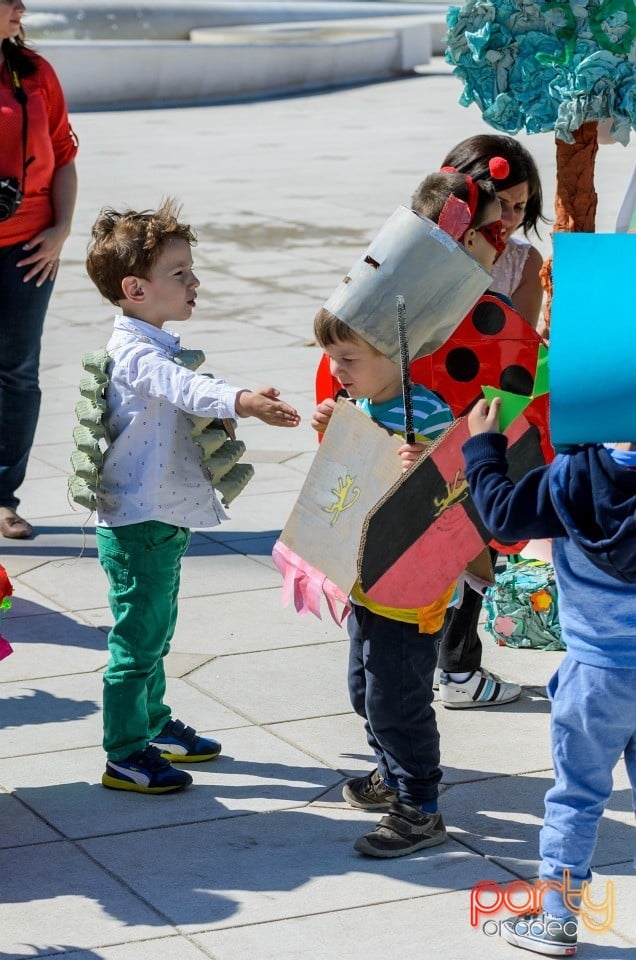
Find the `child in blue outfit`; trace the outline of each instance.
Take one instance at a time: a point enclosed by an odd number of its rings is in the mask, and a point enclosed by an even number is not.
[[[399,857],[446,841],[446,830],[437,806],[438,786],[441,779],[439,737],[434,710],[432,684],[437,657],[437,642],[454,586],[431,608],[405,609],[382,607],[369,600],[356,583],[352,595],[352,610],[347,622],[350,644],[348,683],[353,709],[364,719],[368,742],[376,757],[376,768],[369,775],[348,781],[342,795],[354,807],[367,810],[389,810],[372,832],[355,840],[356,851],[375,857]],[[404,411],[400,366],[379,352],[334,315],[323,308],[314,323],[315,337],[330,359],[331,374],[366,413],[393,432],[404,432]],[[413,389],[414,426],[419,444],[433,440],[452,423],[452,413],[446,404],[422,386]],[[314,413],[312,425],[319,433],[325,430],[335,405],[334,400],[323,400]]]
[[[103,210],[93,226],[86,271],[104,297],[119,308],[107,350],[109,358],[105,421],[108,441],[97,492],[97,544],[99,558],[110,583],[109,600],[115,623],[108,637],[110,657],[104,676],[103,708],[106,769],[101,782],[108,788],[155,794],[172,792],[193,783],[189,774],[172,766],[171,762],[198,762],[215,758],[222,748],[218,741],[198,736],[192,728],[173,718],[164,698],[166,686],[164,663],[176,624],[181,559],[190,543],[190,527],[211,528],[227,517],[201,464],[201,454],[193,439],[191,416],[224,419],[253,416],[271,425],[293,427],[300,421],[297,412],[279,399],[274,387],[253,392],[195,372],[182,364],[179,337],[163,329],[164,323],[186,321],[195,309],[199,279],[194,275],[191,248],[196,238],[189,225],[179,222],[174,201],[167,201],[155,212]]]
[[[467,419],[472,437],[463,446],[470,491],[482,519],[494,536],[507,541],[552,537],[552,553],[559,594],[560,620],[568,651],[547,688],[552,702],[551,731],[555,784],[545,795],[545,821],[540,835],[541,879],[553,883],[543,896],[543,914],[509,918],[503,925],[503,935],[510,943],[542,954],[569,955],[576,953],[577,921],[583,884],[591,879],[590,867],[600,819],[612,791],[612,771],[623,752],[636,806],[636,443],[605,446],[587,445],[557,457],[551,465],[533,470],[515,485],[507,476],[506,438],[498,432],[499,401],[479,401]]]

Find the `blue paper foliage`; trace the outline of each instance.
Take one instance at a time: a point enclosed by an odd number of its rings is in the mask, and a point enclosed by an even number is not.
[[[555,131],[557,137],[569,143],[573,142],[572,134],[585,122],[612,119],[612,138],[626,145],[636,121],[636,6],[633,0],[543,0],[468,0],[462,7],[450,7],[447,16],[448,28],[446,58],[465,86],[459,103],[466,106],[476,102],[485,121],[498,130],[513,134],[524,128],[529,133]]]

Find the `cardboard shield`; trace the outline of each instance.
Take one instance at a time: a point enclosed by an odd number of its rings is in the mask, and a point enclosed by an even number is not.
[[[449,586],[481,552],[491,538],[474,507],[465,477],[461,446],[469,436],[466,419],[462,418],[454,423],[396,483],[369,513],[362,530],[358,560],[358,576],[362,590],[376,603],[404,608],[424,607],[435,602]],[[505,432],[509,439],[508,455],[511,479],[516,480],[535,467],[545,462],[541,449],[538,429],[521,416],[516,418]]]
[[[347,597],[357,580],[357,550],[365,517],[369,511],[402,474],[401,462],[396,452],[403,443],[401,438],[391,434],[358,409],[351,401],[339,399],[333,414],[295,505],[280,536],[273,558],[285,577],[291,563],[304,570],[312,569],[323,575],[320,587],[323,591],[325,578]]]

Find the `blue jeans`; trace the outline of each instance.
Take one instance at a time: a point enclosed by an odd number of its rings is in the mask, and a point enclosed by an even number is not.
[[[432,685],[437,658],[437,647],[440,634],[419,634],[417,625],[394,621],[378,615],[354,603],[347,623],[350,640],[349,691],[353,709],[364,719],[368,742],[375,754],[380,775],[396,783],[397,797],[400,801],[417,806],[437,799],[439,783],[441,779],[439,737],[434,709]]]
[[[562,882],[565,868],[570,871],[573,904],[577,907],[582,883],[591,879],[590,866],[596,842],[598,826],[613,788],[612,772],[623,753],[636,807],[636,669],[598,667],[578,662],[567,654],[547,686],[551,702],[551,736],[555,783],[545,796],[545,818],[540,837],[541,866],[540,877],[545,881]],[[547,911],[561,917],[572,912],[572,903],[565,903],[558,889],[547,889],[542,903]]]
[[[54,284],[48,280],[37,288],[35,278],[24,284],[23,278],[27,268],[17,268],[16,263],[26,255],[22,242],[8,247],[0,248],[0,506],[16,509],[20,501],[14,494],[23,482],[37,424],[40,406],[39,367],[41,338],[45,316]]]

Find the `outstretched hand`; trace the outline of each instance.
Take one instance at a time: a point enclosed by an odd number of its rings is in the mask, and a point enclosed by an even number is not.
[[[473,436],[487,432],[492,432],[496,433],[501,432],[499,428],[499,414],[501,406],[501,398],[495,397],[489,405],[487,399],[481,399],[477,402],[468,415],[467,421],[470,434]]]
[[[236,396],[235,409],[237,416],[242,417],[253,416],[267,424],[280,427],[296,427],[300,422],[300,416],[294,408],[279,399],[279,391],[272,387],[265,387],[255,391],[242,391]]]

